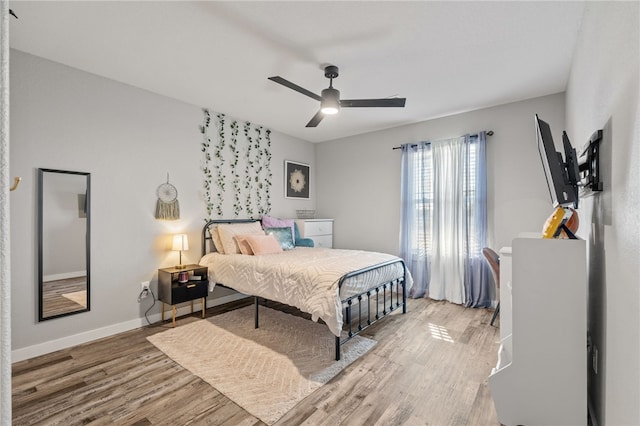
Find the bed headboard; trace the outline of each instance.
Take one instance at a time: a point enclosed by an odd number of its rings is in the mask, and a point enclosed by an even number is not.
[[[210,252],[215,252],[216,250],[215,246],[212,239],[210,232],[210,226],[217,224],[247,223],[254,222],[260,222],[260,220],[252,219],[219,219],[207,221],[203,228],[202,233],[202,256]]]

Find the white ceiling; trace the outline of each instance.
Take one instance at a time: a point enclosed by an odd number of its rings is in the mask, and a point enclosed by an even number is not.
[[[457,2],[281,1],[237,2],[145,1],[141,2],[53,1],[11,1],[11,7],[20,19],[11,19],[10,47],[237,118],[247,120],[314,143],[421,121],[437,117],[564,91],[584,6],[584,2]],[[329,85],[321,70],[329,63],[341,68],[334,85],[345,99],[407,97],[406,108],[350,108],[325,118],[316,129],[304,126],[319,108],[319,102],[266,79],[278,75],[318,94]]]

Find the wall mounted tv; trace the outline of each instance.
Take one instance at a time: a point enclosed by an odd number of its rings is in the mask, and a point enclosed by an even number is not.
[[[553,207],[566,207],[577,208],[579,197],[578,185],[580,181],[579,166],[575,149],[572,146],[566,133],[567,132],[563,132],[563,144],[565,155],[564,160],[562,153],[556,151],[549,124],[539,118],[536,113],[535,120],[538,148]]]

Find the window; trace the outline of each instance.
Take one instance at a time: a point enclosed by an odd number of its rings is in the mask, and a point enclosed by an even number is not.
[[[419,150],[413,157],[411,166],[415,171],[412,184],[415,190],[413,203],[417,210],[415,227],[416,231],[413,248],[415,252],[423,256],[432,251],[433,221],[428,219],[433,216],[434,202],[433,156],[430,144]],[[464,169],[463,182],[463,195],[469,216],[467,221],[469,228],[469,240],[468,249],[470,253],[480,254],[482,247],[478,237],[478,233],[476,216],[478,211],[476,204],[476,192],[478,177],[477,157],[478,145],[477,137],[469,142],[467,149],[467,165]]]

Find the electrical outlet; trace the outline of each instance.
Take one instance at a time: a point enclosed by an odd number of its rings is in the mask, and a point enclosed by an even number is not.
[[[143,281],[145,282],[141,282],[141,285],[140,298],[145,298],[149,295],[150,289],[150,282],[148,281]]]

